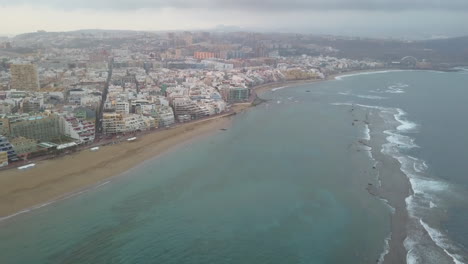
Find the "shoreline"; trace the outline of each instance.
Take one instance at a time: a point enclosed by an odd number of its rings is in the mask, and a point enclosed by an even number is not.
[[[410,69],[383,68],[382,68],[374,69],[357,70],[349,71],[338,73],[331,74],[327,76],[323,79],[315,79],[295,80],[291,80],[279,82],[273,82],[252,87],[252,90],[259,94],[269,91],[276,88],[288,88],[293,86],[297,86],[305,84],[316,83],[330,81],[335,80],[339,80],[338,77],[343,77],[356,75],[367,74],[373,74],[390,72],[394,71],[398,72],[399,71],[429,71],[431,70],[418,69],[414,70]],[[437,71],[436,69],[431,71]]]
[[[121,142],[117,144],[100,146],[99,152],[92,152],[87,148],[73,153],[50,159],[44,159],[36,162],[36,167],[23,171],[12,168],[0,172],[0,221],[8,219],[14,216],[73,196],[103,183],[114,177],[118,176],[148,160],[163,154],[194,139],[214,132],[226,126],[229,121],[231,115],[241,112],[253,107],[252,102],[236,104],[232,106],[233,112],[172,127],[168,129],[148,133],[140,136],[136,142]],[[388,70],[387,69],[354,71],[332,74],[323,79],[294,80],[269,83],[252,87],[257,96],[278,87],[293,87],[299,85],[333,80],[338,76]]]
[[[229,118],[232,113],[228,113],[223,115],[179,125],[171,128],[141,135],[135,144],[140,147],[140,141],[146,142],[150,140],[150,144],[142,144],[142,148],[157,147],[153,152],[138,156],[124,157],[120,156],[116,157],[114,150],[126,153],[131,151],[134,155],[138,150],[128,142],[121,142],[117,144],[100,146],[99,152],[91,152],[88,148],[69,154],[48,159],[39,159],[36,163],[36,167],[21,172],[15,167],[0,171],[0,222],[12,217],[70,197],[101,184],[110,179],[118,176],[146,161],[160,155],[201,135],[216,131],[222,127],[211,123],[219,123],[212,121]],[[295,80],[269,83],[253,87],[252,90],[258,95],[279,87],[291,87],[311,83],[332,80],[341,75],[369,72],[369,70],[354,71],[330,75],[323,79]],[[251,102],[232,105],[233,113],[238,113],[254,107]],[[119,166],[107,167],[110,162],[126,162]],[[159,142],[165,140],[170,142]]]
[[[67,155],[53,159],[49,159],[37,162],[36,167],[24,171],[13,169],[3,171],[0,175],[0,221],[8,220],[16,216],[80,194],[95,187],[101,186],[112,179],[149,160],[165,154],[174,149],[199,138],[204,137],[230,126],[232,113],[180,125],[166,130],[147,134],[140,137],[135,141],[103,146],[97,152],[92,152],[88,149],[83,150]],[[249,107],[242,105],[234,108],[236,112],[240,112]]]

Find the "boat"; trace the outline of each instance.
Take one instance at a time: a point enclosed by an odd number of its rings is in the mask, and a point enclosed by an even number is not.
[[[132,142],[130,141],[134,141],[138,138],[135,137],[131,137],[133,138],[128,138],[127,141]]]
[[[94,152],[99,150],[99,147],[94,147],[92,148],[89,149]]]

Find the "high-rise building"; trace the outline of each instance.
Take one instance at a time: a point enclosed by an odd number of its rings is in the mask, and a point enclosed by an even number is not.
[[[248,88],[239,88],[229,87],[231,88],[226,88],[221,90],[224,99],[229,103],[233,103],[244,102],[248,101],[251,95],[251,90]]]
[[[61,134],[65,135],[69,137],[77,140],[80,142],[90,142],[94,141],[95,135],[95,123],[79,119],[74,116],[61,116],[59,121],[60,123]]]
[[[39,80],[37,70],[35,65],[31,64],[15,64],[11,66],[10,70],[11,74],[11,83],[10,88],[13,89],[25,91],[33,91],[39,89]]]
[[[174,113],[178,121],[183,121],[181,120],[186,118],[184,117],[189,117],[190,119],[189,120],[197,119],[207,115],[195,102],[188,98],[175,98],[172,103],[174,111]]]
[[[18,159],[16,152],[14,149],[14,148],[7,138],[1,135],[0,136],[0,152],[5,152],[7,153],[7,157],[9,161],[17,161]]]
[[[24,115],[26,116],[12,116],[9,120],[9,127],[10,131],[8,136],[11,138],[18,137],[23,137],[40,141],[49,141],[60,137],[60,129],[58,116],[54,115],[48,116],[44,116],[40,115],[34,116]]]

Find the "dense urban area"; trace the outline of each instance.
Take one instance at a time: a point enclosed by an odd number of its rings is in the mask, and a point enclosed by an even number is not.
[[[89,148],[112,143],[144,133],[166,129],[177,124],[229,113],[233,104],[251,102],[256,98],[255,87],[271,83],[285,83],[291,81],[325,79],[334,74],[351,71],[397,68],[426,69],[443,68],[457,66],[442,60],[440,53],[428,48],[402,48],[402,44],[414,47],[415,43],[386,41],[385,53],[374,52],[377,56],[359,57],[346,56],[348,51],[358,55],[357,49],[375,50],[382,45],[373,40],[322,38],[293,34],[268,34],[237,32],[228,33],[204,32],[168,32],[160,33],[113,31],[91,31],[83,31],[58,33],[38,32],[20,35],[13,38],[0,38],[0,166],[10,167],[43,157],[54,157],[84,148]],[[411,55],[423,53],[426,57]]]

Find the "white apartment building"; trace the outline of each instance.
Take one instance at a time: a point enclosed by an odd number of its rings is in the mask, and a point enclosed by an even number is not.
[[[61,133],[69,137],[77,140],[81,143],[94,141],[95,137],[95,124],[92,122],[80,120],[72,116],[61,116],[59,121],[60,125]]]

